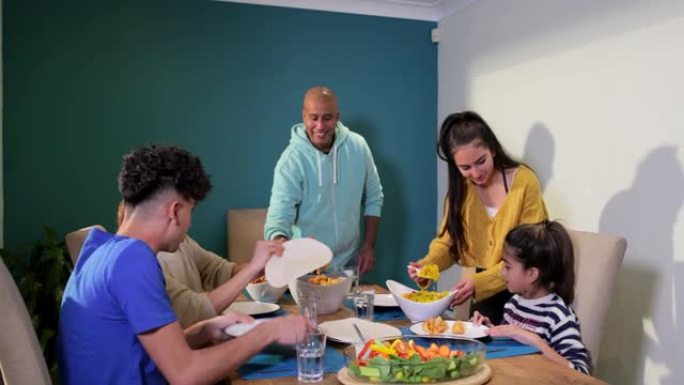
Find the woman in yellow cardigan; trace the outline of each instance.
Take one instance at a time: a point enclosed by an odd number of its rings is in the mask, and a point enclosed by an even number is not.
[[[412,279],[417,279],[415,270],[426,264],[437,264],[440,270],[444,270],[456,263],[462,266],[475,267],[477,272],[472,276],[463,277],[455,287],[458,291],[451,305],[459,305],[473,298],[471,312],[476,310],[498,323],[502,317],[503,306],[511,295],[500,272],[503,263],[501,257],[505,237],[509,230],[523,223],[536,223],[548,217],[541,193],[539,181],[531,169],[509,157],[488,125],[476,112],[467,111],[449,115],[442,124],[438,144],[438,156],[448,164],[449,182],[448,194],[445,201],[445,212],[436,238],[430,244],[428,253],[421,261],[409,263],[408,272]]]

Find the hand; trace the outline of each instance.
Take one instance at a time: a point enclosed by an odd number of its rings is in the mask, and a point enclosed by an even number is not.
[[[279,317],[258,326],[259,327],[266,327],[269,332],[274,334],[275,339],[277,343],[285,345],[292,345],[301,340],[305,333],[313,329],[313,325],[302,316],[300,315],[287,315],[289,316]]]
[[[532,332],[513,325],[506,324],[493,327],[489,329],[489,335],[493,337],[508,337],[513,339],[525,345],[538,346],[541,341],[541,337],[536,334]]]
[[[220,315],[204,321],[202,327],[203,332],[212,343],[216,343],[224,341],[230,337],[225,333],[224,329],[236,323],[253,323],[255,319],[248,315],[229,312],[222,315]]]
[[[253,256],[249,264],[252,269],[257,273],[262,271],[268,261],[273,255],[280,256],[284,251],[282,244],[282,242],[274,240],[262,240],[257,242],[254,251]]]
[[[476,310],[471,318],[471,322],[476,326],[482,325],[483,324],[488,327],[494,327],[489,318],[483,315],[477,311]]]
[[[372,269],[375,262],[375,251],[374,247],[364,245],[359,252],[359,274],[362,274],[368,272]]]
[[[422,269],[422,264],[418,262],[409,262],[408,266],[407,267],[407,272],[409,276],[412,280],[416,280],[418,278],[417,276],[417,272],[421,267]]]
[[[407,272],[409,276],[412,280],[416,282],[419,287],[425,287],[429,284],[429,280],[417,276],[417,271],[423,267],[422,263],[416,262],[409,262],[408,266],[407,267]]]
[[[453,291],[457,291],[452,300],[451,306],[461,305],[462,304],[473,297],[475,293],[475,281],[473,277],[463,277],[460,282],[451,290]]]

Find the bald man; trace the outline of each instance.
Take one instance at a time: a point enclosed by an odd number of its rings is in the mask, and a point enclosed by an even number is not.
[[[370,271],[375,263],[375,244],[383,200],[382,188],[370,148],[363,137],[353,132],[339,121],[340,114],[336,95],[328,87],[318,86],[306,91],[303,102],[302,115],[303,122],[292,126],[290,143],[282,154],[274,170],[274,178],[264,233],[265,240],[281,240],[306,237],[311,237],[324,243],[332,249],[334,257],[329,270],[340,270],[351,261],[358,261],[360,273]],[[364,227],[363,239],[359,230],[362,216]]]

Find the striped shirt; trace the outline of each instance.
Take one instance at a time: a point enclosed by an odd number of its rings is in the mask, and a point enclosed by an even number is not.
[[[554,292],[543,297],[534,299],[525,299],[516,294],[504,306],[503,324],[509,324],[533,332],[543,338],[553,349],[570,362],[570,367],[586,374],[590,374],[589,361],[589,354],[581,339],[579,322],[573,310],[566,304],[562,298]]]

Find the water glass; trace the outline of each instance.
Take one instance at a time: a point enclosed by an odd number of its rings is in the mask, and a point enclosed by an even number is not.
[[[354,308],[356,318],[363,319],[370,321],[373,321],[374,313],[374,301],[375,293],[373,289],[367,290],[357,290],[352,297]]]
[[[350,288],[349,295],[353,294],[357,289],[359,285],[360,275],[359,269],[359,265],[357,261],[352,261],[345,265],[342,269],[342,273],[348,277],[352,280],[352,284]]]
[[[318,323],[318,313],[319,303],[320,299],[318,295],[314,293],[306,291],[299,291],[298,295],[300,311],[301,315],[315,325],[319,324]]]
[[[297,361],[297,375],[299,381],[309,383],[322,381],[324,372],[323,367],[323,360],[326,344],[326,334],[315,331],[306,333],[296,345]]]

